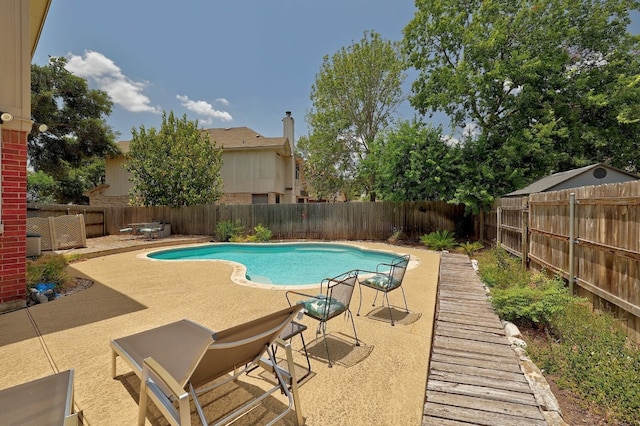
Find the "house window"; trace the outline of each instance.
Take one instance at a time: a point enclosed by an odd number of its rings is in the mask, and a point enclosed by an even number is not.
[[[275,202],[276,204],[280,204],[280,194],[276,194],[275,197]]]
[[[297,162],[295,165],[295,179],[298,180],[300,179],[300,166]]]
[[[268,204],[268,194],[252,194],[252,204]]]

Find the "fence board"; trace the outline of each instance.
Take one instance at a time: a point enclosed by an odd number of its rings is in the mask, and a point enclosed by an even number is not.
[[[401,203],[379,202],[347,203],[287,204],[227,205],[194,206],[177,208],[163,207],[104,207],[106,234],[115,234],[129,223],[142,222],[155,220],[170,223],[173,233],[193,235],[214,235],[217,222],[228,220],[240,222],[247,232],[260,224],[271,230],[275,239],[385,240],[397,230],[401,230],[409,239],[416,239],[425,234],[440,229],[455,231],[466,228],[473,235],[472,219],[464,216],[464,207],[443,202],[419,202]]]

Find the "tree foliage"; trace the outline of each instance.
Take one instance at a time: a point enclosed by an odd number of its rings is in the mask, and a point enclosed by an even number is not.
[[[381,199],[395,201],[449,200],[454,197],[456,185],[460,180],[459,176],[460,148],[456,145],[452,145],[443,137],[441,128],[435,128],[416,121],[411,122],[403,121],[396,128],[384,132],[382,136],[376,139],[368,162],[376,172],[375,192]]]
[[[51,203],[55,202],[54,194],[56,190],[56,182],[54,178],[42,171],[35,172],[28,172],[27,179],[27,201],[30,202]]]
[[[640,169],[640,114],[638,86],[640,67],[637,55],[639,38],[626,33],[630,11],[639,9],[637,0],[473,0],[462,2],[443,0],[416,0],[417,13],[404,30],[404,48],[409,64],[417,69],[419,74],[413,85],[412,105],[423,115],[442,110],[449,116],[454,130],[472,125],[476,133],[466,141],[464,161],[466,182],[458,188],[458,198],[475,210],[496,196],[525,185],[549,173],[600,162],[633,171]]]
[[[133,185],[130,195],[131,203],[135,205],[163,205],[176,207],[211,203],[220,197],[222,182],[220,174],[222,163],[222,150],[215,147],[215,142],[210,141],[208,133],[198,129],[197,122],[189,121],[185,115],[180,119],[175,118],[172,111],[168,116],[165,111],[162,118],[162,123],[159,130],[152,128],[147,131],[143,125],[137,130],[132,128],[132,139],[127,157],[126,169],[130,172]]]
[[[310,131],[309,137],[301,140],[298,144],[305,158],[308,169],[306,175],[312,187],[323,193],[336,190],[350,196],[369,194],[374,198],[372,190],[376,176],[368,174],[361,166],[369,153],[371,145],[380,131],[390,124],[399,105],[403,100],[401,85],[405,77],[403,57],[398,43],[383,40],[376,32],[365,32],[363,38],[358,42],[341,49],[331,57],[325,56],[320,70],[312,87],[311,98],[313,105],[306,118]]]
[[[87,200],[82,195],[83,191],[100,184],[104,177],[104,159],[106,155],[115,154],[118,150],[115,144],[115,134],[105,120],[110,113],[113,103],[104,91],[89,89],[85,79],[75,76],[66,69],[66,59],[52,57],[46,66],[31,65],[31,98],[33,118],[39,123],[47,123],[48,131],[41,133],[34,127],[28,138],[28,151],[30,164],[35,170],[48,174],[56,181],[54,197],[58,202],[65,203],[70,202],[83,203]]]

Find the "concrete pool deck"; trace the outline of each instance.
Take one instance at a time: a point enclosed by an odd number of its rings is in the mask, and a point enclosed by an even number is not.
[[[137,417],[138,379],[118,360],[118,379],[110,378],[110,340],[185,318],[195,321],[215,330],[223,329],[287,306],[284,290],[269,290],[236,285],[231,280],[232,266],[218,262],[155,262],[140,258],[141,254],[151,250],[142,246],[136,250],[97,257],[72,264],[69,271],[74,275],[91,279],[94,285],[74,295],[0,316],[0,357],[6,363],[0,374],[0,388],[5,388],[71,368],[75,368],[75,397],[77,407],[84,412],[84,425],[132,425]],[[388,244],[357,242],[355,246],[411,254],[416,261],[415,267],[407,271],[403,285],[412,315],[392,326],[378,317],[378,309],[371,307],[374,291],[363,289],[362,315],[353,317],[362,347],[353,347],[351,322],[343,317],[330,320],[327,328],[330,344],[338,359],[333,368],[328,368],[321,339],[315,339],[316,323],[307,318],[300,321],[309,326],[304,335],[310,353],[313,373],[300,387],[302,413],[307,425],[419,425],[422,419],[436,300],[440,254],[425,249],[393,246]],[[282,394],[267,398],[267,404],[234,424],[259,424],[274,416],[285,400]],[[252,391],[253,386],[266,387],[265,382],[250,376],[242,378],[232,393],[240,399]],[[219,404],[208,404],[204,409],[213,420],[227,409]],[[297,364],[305,364],[300,341],[294,338],[292,343]],[[166,420],[152,415],[147,417],[147,425],[165,425]],[[401,292],[390,293],[391,304],[402,306]],[[356,288],[351,305],[353,313],[357,311],[360,295]],[[280,424],[294,424],[295,414],[291,413]]]

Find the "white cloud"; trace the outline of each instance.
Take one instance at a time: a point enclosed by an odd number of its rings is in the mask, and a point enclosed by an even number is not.
[[[132,112],[142,112],[161,113],[161,108],[151,105],[150,99],[143,93],[144,89],[148,84],[144,82],[137,82],[132,80],[123,74],[120,68],[110,59],[98,52],[92,51],[85,51],[84,56],[70,55],[67,64],[66,69],[75,75],[92,81],[97,85],[99,89],[105,91],[115,104],[122,106],[125,109]]]
[[[186,96],[182,95],[176,95],[176,97],[181,103],[183,107],[201,116],[208,117],[204,120],[199,120],[201,124],[210,124],[214,118],[222,121],[232,121],[232,116],[228,112],[215,109],[213,105],[206,101],[201,100],[197,101],[191,100]],[[216,99],[216,102],[226,106],[230,103],[225,99]]]
[[[480,127],[475,123],[471,122],[465,124],[462,130],[462,136],[466,139],[474,139],[478,137],[480,133]]]
[[[453,135],[441,135],[441,139],[447,146],[452,147],[459,146],[461,145],[461,141]]]

